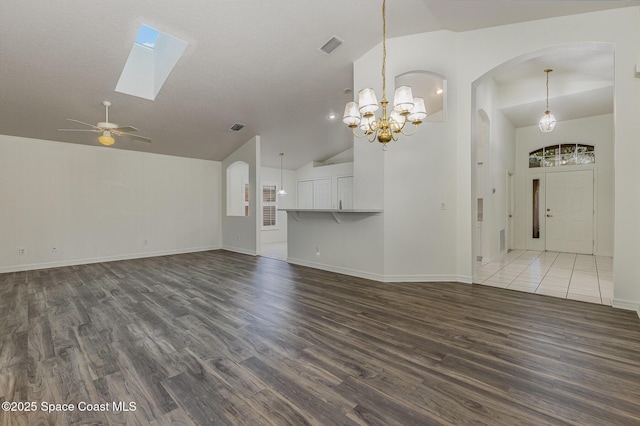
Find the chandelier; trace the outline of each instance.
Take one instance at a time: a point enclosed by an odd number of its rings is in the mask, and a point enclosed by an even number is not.
[[[366,137],[370,143],[376,139],[382,144],[385,151],[389,141],[397,141],[400,134],[409,136],[417,132],[417,127],[427,115],[424,98],[414,98],[410,86],[401,86],[396,88],[392,112],[388,115],[387,110],[388,102],[386,96],[386,0],[383,0],[382,7],[383,37],[382,79],[382,99],[379,104],[374,91],[371,87],[360,90],[357,102],[348,102],[345,107],[343,121],[346,125],[352,129],[354,136],[361,138]],[[374,113],[382,106],[382,112],[380,117],[376,117]],[[412,129],[406,129],[408,123],[414,124]],[[363,133],[358,135],[358,127]]]
[[[543,71],[547,74],[546,81],[546,109],[544,113],[539,122],[539,127],[540,131],[545,133],[550,132],[555,128],[556,122],[554,115],[550,113],[549,106],[549,73],[553,71],[552,69],[546,69]]]
[[[277,193],[278,196],[286,196],[287,194],[283,187],[283,159],[284,153],[280,153],[279,155],[281,159],[280,173],[281,175],[280,189]]]

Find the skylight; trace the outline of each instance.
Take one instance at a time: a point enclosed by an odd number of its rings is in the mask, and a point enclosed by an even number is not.
[[[159,31],[143,24],[141,26],[135,41],[138,44],[154,50]]]
[[[141,25],[115,90],[119,92],[147,99],[154,100],[188,45],[188,43],[145,25]]]

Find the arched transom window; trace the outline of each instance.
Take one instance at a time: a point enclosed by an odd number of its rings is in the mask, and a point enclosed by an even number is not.
[[[594,146],[583,144],[560,144],[538,149],[529,153],[529,168],[548,167],[555,167],[569,165],[582,165],[595,163],[595,153]]]

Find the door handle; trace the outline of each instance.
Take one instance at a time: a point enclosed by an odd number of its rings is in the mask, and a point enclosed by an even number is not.
[[[545,216],[549,217],[553,217],[553,215],[548,214]]]

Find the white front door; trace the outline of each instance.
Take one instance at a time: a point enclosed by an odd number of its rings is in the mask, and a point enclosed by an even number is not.
[[[593,225],[594,211],[593,170],[584,170],[586,171],[552,172],[546,174],[545,196],[546,206],[545,216],[546,222],[546,250],[553,251],[587,254],[593,254]]]

